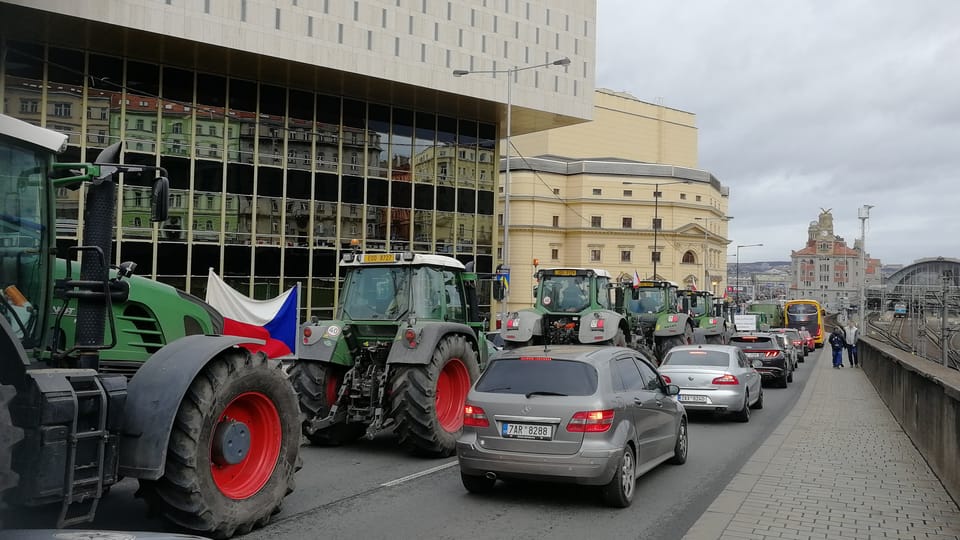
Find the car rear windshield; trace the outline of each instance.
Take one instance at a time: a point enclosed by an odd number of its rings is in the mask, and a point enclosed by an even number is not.
[[[598,377],[596,370],[593,366],[582,362],[568,360],[544,359],[531,360],[512,358],[493,360],[477,383],[476,390],[482,392],[513,394],[528,394],[532,392],[545,392],[573,396],[588,396],[596,393]]]
[[[664,366],[676,366],[680,365],[689,366],[725,367],[729,365],[730,361],[728,353],[724,352],[708,350],[688,350],[678,351],[674,350],[669,353],[662,364]]]
[[[739,347],[744,350],[771,350],[780,348],[772,336],[734,336],[731,340],[730,344]]]

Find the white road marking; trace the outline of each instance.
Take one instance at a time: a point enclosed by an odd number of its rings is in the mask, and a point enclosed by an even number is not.
[[[381,484],[381,487],[390,487],[398,485],[414,479],[422,477],[442,470],[450,468],[458,464],[457,459],[444,464],[412,474],[403,477]]]

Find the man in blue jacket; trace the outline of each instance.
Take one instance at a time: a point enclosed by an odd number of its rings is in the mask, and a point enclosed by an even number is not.
[[[842,353],[845,348],[846,342],[840,328],[838,327],[834,327],[829,338],[829,342],[832,350],[833,366],[835,368],[839,368],[843,367],[842,358]]]

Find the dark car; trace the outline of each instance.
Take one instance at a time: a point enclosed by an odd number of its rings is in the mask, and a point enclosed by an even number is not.
[[[464,413],[464,429],[456,447],[463,485],[470,492],[490,491],[498,479],[525,479],[601,486],[605,502],[612,506],[625,507],[631,504],[637,477],[663,462],[682,464],[687,456],[687,416],[683,405],[676,399],[680,388],[665,383],[650,360],[634,350],[618,347],[569,345],[552,347],[534,346],[505,350],[491,361],[468,395]]]
[[[782,388],[786,388],[793,379],[793,372],[791,363],[788,359],[777,338],[774,334],[767,332],[755,332],[753,333],[737,333],[731,339],[730,344],[741,348],[749,360],[760,360],[764,366],[755,368],[761,374],[763,382],[773,382]]]

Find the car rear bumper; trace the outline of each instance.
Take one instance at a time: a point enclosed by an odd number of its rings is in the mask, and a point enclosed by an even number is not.
[[[782,368],[778,367],[769,367],[765,366],[761,368],[756,368],[756,370],[761,376],[761,380],[770,380],[779,379],[785,376],[787,372],[785,367]]]
[[[460,439],[457,444],[458,461],[462,474],[478,476],[491,472],[502,478],[512,478],[545,481],[567,482],[586,485],[604,485],[610,482],[614,475],[619,462],[621,448],[600,448],[582,449],[578,453],[570,455],[562,455],[519,453],[500,451],[491,451],[480,447],[476,442],[476,438],[467,436]]]
[[[692,410],[723,411],[730,410],[738,410],[742,407],[744,394],[741,389],[733,390],[721,390],[690,388],[681,388],[680,396],[705,396],[707,402],[680,400],[686,410]]]

